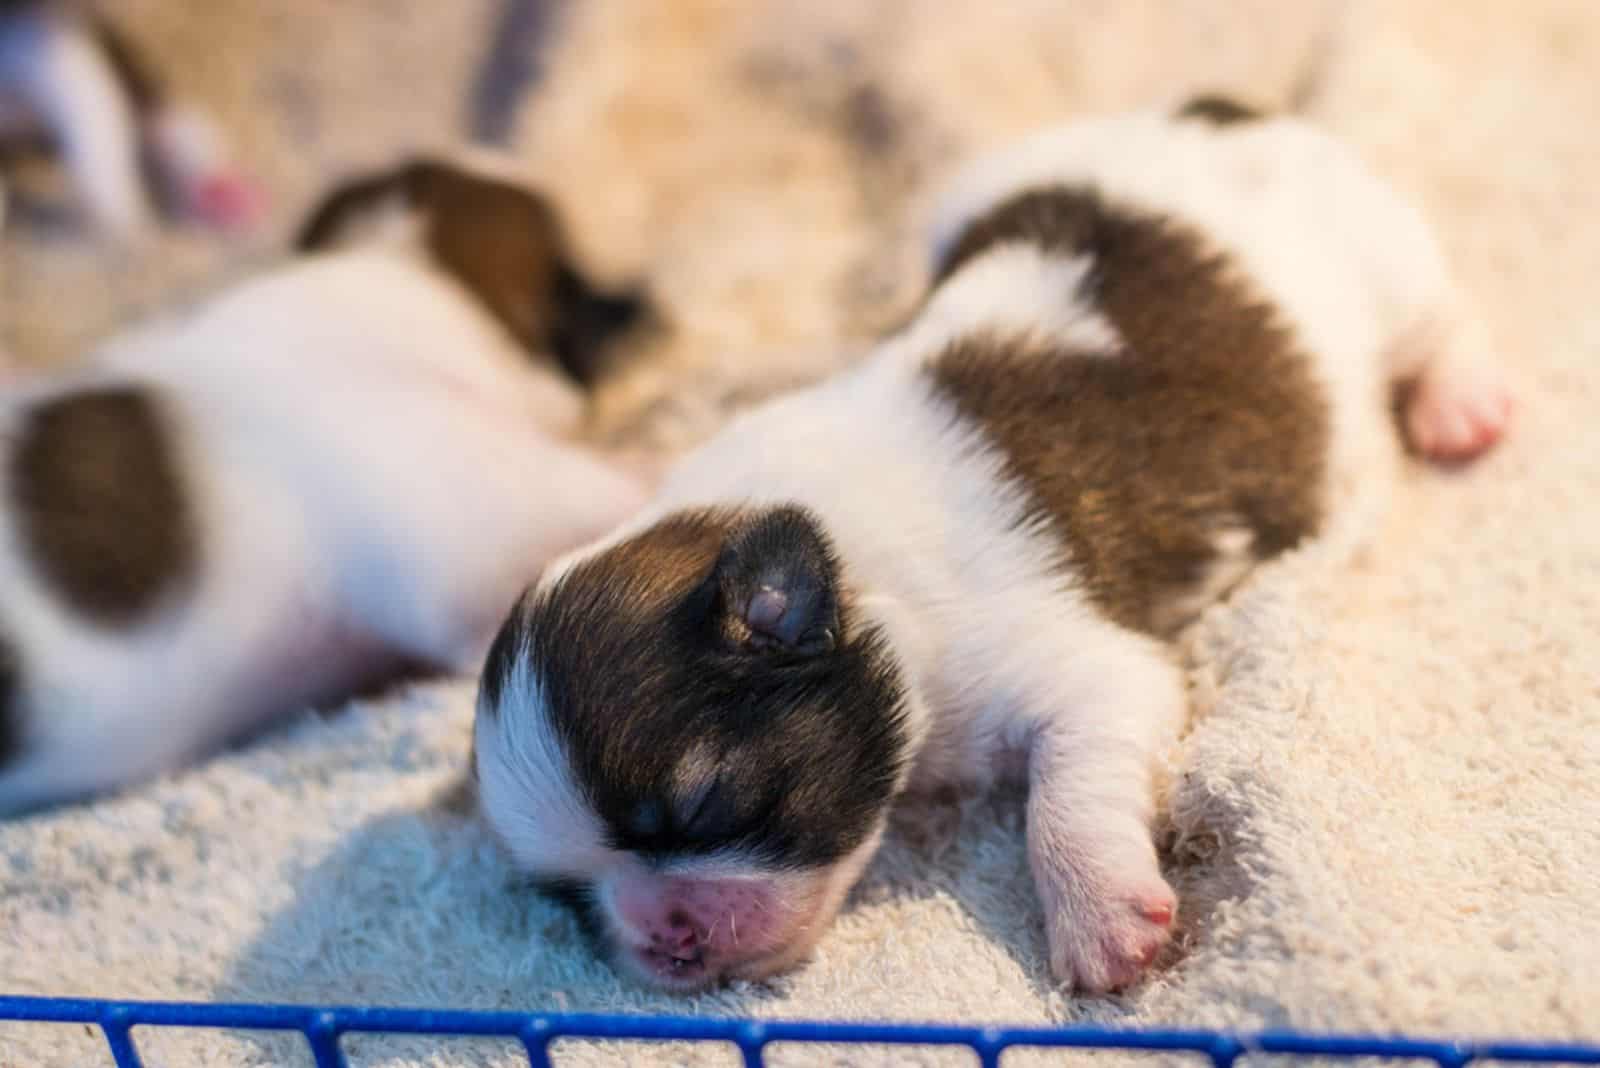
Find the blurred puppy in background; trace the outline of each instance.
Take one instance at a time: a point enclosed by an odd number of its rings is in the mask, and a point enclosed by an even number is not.
[[[610,351],[647,309],[641,294],[599,290],[574,262],[554,211],[539,195],[474,165],[422,158],[334,190],[306,225],[297,258],[172,318],[125,332],[67,373],[20,383],[0,398],[0,815],[95,794],[168,770],[305,703],[337,699],[408,664],[473,673],[513,599],[551,557],[611,528],[644,500],[642,480],[571,440]]]
[[[220,130],[199,110],[173,97],[126,36],[88,0],[0,0],[0,144],[16,147],[41,147],[60,154],[83,209],[97,230],[116,239],[129,239],[149,227],[156,213],[220,229],[240,230],[256,221],[262,209],[262,195],[229,159]]]

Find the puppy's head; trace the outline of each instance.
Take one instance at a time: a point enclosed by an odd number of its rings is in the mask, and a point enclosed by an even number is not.
[[[483,814],[517,862],[576,908],[618,969],[658,986],[690,990],[728,978],[759,978],[793,965],[810,951],[872,854],[909,755],[906,697],[899,668],[882,633],[855,612],[837,559],[817,520],[797,507],[675,513],[636,535],[552,571],[523,597],[494,642],[482,678],[475,731],[475,762]]]
[[[633,287],[610,291],[593,284],[577,266],[557,214],[546,198],[484,164],[419,157],[393,169],[355,178],[331,190],[312,211],[295,242],[298,251],[311,252],[399,238],[417,243],[436,265],[471,293],[533,358],[553,358],[574,381],[588,388],[610,369],[617,355],[613,343],[639,324],[660,321],[644,292]]]

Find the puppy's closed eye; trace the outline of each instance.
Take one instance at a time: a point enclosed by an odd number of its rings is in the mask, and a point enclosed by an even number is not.
[[[618,845],[645,853],[670,852],[689,846],[706,846],[731,837],[737,829],[740,815],[733,787],[723,778],[712,776],[700,781],[671,800],[660,797],[649,797],[636,803],[628,813]]]
[[[732,787],[721,777],[708,780],[682,799],[677,807],[678,825],[685,836],[696,841],[708,841],[731,836],[737,827],[738,814]]]

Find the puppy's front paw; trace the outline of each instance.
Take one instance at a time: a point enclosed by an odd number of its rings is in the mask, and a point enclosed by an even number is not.
[[[1048,933],[1052,972],[1056,979],[1081,993],[1096,994],[1119,990],[1139,980],[1169,941],[1177,911],[1177,896],[1157,871],[1138,878],[1105,880],[1093,889],[1084,888],[1077,894],[1063,895],[1061,908],[1047,909]]]
[[[255,228],[265,213],[266,196],[255,184],[241,173],[229,170],[220,170],[195,180],[185,197],[185,214],[201,224],[220,231],[242,232]]]

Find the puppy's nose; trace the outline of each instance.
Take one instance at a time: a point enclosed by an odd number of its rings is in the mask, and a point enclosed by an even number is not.
[[[706,948],[690,917],[680,910],[675,910],[667,916],[664,926],[651,931],[651,946],[647,956],[658,969],[675,976],[702,975],[706,966]]]
[[[701,952],[697,935],[692,931],[666,933],[654,933],[651,938],[652,948],[659,952],[677,957],[688,958],[696,955]]]
[[[700,941],[699,935],[689,917],[681,911],[675,911],[669,915],[667,929],[662,932],[654,932],[651,940],[663,950],[675,956],[686,958],[695,955]]]

